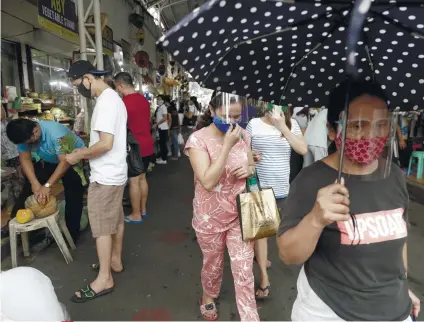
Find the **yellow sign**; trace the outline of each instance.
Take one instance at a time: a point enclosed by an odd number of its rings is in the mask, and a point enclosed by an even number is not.
[[[106,26],[103,31],[102,35],[103,51],[104,54],[109,56],[113,56],[113,49],[114,51],[113,42],[113,30],[108,26]]]
[[[66,39],[72,42],[76,42],[79,40],[77,19],[75,3],[71,0],[38,0],[38,22],[41,27]]]

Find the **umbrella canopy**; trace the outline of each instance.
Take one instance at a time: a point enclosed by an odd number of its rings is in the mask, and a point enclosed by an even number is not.
[[[346,55],[346,34],[354,1],[341,0],[301,1],[251,0],[211,0],[184,18],[157,42],[180,62],[202,86],[280,104],[291,104],[305,106],[326,107],[330,90],[345,79]],[[424,105],[424,5],[422,0],[374,0],[356,48],[356,57],[358,72],[361,78],[377,81],[387,93],[391,107],[403,110],[422,109]]]

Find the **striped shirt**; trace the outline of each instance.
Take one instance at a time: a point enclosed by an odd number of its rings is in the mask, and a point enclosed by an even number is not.
[[[256,168],[261,188],[265,188],[272,187],[277,199],[287,196],[289,191],[290,165],[291,146],[287,140],[282,135],[280,131],[273,126],[267,124],[259,118],[255,118],[250,121],[246,129],[251,138],[252,146],[253,151],[261,153],[261,158],[260,162],[256,164]],[[303,135],[296,120],[291,119],[291,131],[296,135]]]

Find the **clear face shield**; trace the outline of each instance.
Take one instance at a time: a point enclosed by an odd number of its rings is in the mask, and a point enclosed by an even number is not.
[[[342,111],[337,128],[335,143],[340,154],[344,151],[340,161],[342,172],[342,177],[355,176],[359,179],[364,180],[378,180],[383,179],[389,176],[391,171],[394,149],[396,142],[396,117],[394,113],[388,111],[387,107],[381,103],[374,106],[367,104],[351,104],[347,117]]]
[[[231,125],[236,126],[237,124],[241,126],[242,114],[242,98],[238,95],[226,93],[218,93],[215,98],[212,98],[212,103],[216,105],[214,121],[215,126],[223,132],[227,132],[230,126]]]

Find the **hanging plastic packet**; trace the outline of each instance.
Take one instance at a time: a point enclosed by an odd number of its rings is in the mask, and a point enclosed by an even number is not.
[[[281,106],[270,103],[268,103],[267,108],[268,112],[270,113],[274,112],[278,114],[285,113],[288,109],[288,107],[286,106]]]

